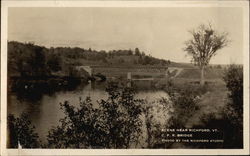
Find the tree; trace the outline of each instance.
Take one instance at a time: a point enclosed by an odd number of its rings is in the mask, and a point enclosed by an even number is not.
[[[62,62],[61,58],[57,55],[53,54],[50,54],[47,59],[47,63],[46,64],[49,68],[50,70],[56,72],[62,69]]]
[[[123,63],[126,61],[122,58],[121,58],[117,61],[122,64]]]
[[[231,108],[234,110],[232,111],[234,115],[229,115],[232,116],[236,116],[234,117],[240,120],[237,122],[242,122],[243,118],[243,66],[237,65],[230,65],[226,70],[224,74],[223,78],[229,91],[229,99],[232,101],[228,103],[230,109]]]
[[[128,55],[133,55],[133,53],[131,49],[128,50]]]
[[[140,52],[139,48],[135,48],[135,54],[136,56],[140,56]]]
[[[151,64],[152,60],[150,56],[145,56],[143,60],[143,62],[144,60],[143,65]]]
[[[103,63],[108,63],[107,59],[105,58],[107,57],[104,57],[101,59]]]
[[[226,46],[227,46],[228,42],[227,38],[227,34],[226,32],[220,33],[214,30],[210,24],[208,26],[204,25],[201,25],[195,30],[190,31],[192,38],[185,43],[185,47],[184,49],[188,54],[192,56],[192,62],[193,62],[200,68],[201,72],[201,82],[200,80],[201,85],[204,85],[204,71],[205,67],[209,64],[211,58],[216,55],[217,51],[221,49]]]
[[[46,75],[45,54],[47,50],[46,48],[32,44],[31,43],[25,44],[17,42],[11,41],[13,42],[8,42],[8,70],[10,70],[10,72],[16,72],[21,76],[39,76]]]

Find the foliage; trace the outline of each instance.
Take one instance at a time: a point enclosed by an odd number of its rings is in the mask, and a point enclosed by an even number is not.
[[[20,44],[16,42],[11,42],[9,43],[8,44],[8,71],[15,72],[21,76],[40,76],[48,74],[46,67],[45,60],[45,54],[46,48],[44,47],[37,46],[30,43],[24,44]]]
[[[28,119],[27,114],[21,114],[21,116],[16,118],[15,118],[13,114],[10,114],[8,117],[8,124],[9,136],[8,143],[9,148],[17,148],[19,142],[23,149],[24,148],[36,148],[40,146],[40,142],[38,136],[38,134],[33,130],[35,129],[34,126],[32,126],[30,121]]]
[[[226,129],[227,134],[229,135],[227,140],[228,140],[227,144],[225,145],[232,147],[242,148],[243,144],[243,66],[237,65],[230,65],[226,70],[224,74],[224,80],[226,83],[226,85],[230,92],[228,96],[230,100],[229,101],[223,113],[224,115],[223,117],[229,121],[228,123],[231,127],[230,129]],[[236,134],[233,137],[232,134]]]
[[[234,116],[238,116],[236,117],[242,120],[243,110],[243,67],[239,65],[230,65],[226,70],[223,78],[226,84],[226,85],[230,92],[229,95],[229,99],[230,97],[231,101],[228,105],[230,107],[235,111]],[[229,107],[228,109],[230,109]]]
[[[130,88],[119,88],[117,84],[110,84],[107,88],[107,93],[109,94],[109,98],[107,100],[103,100],[103,99],[99,101],[99,108],[94,108],[90,98],[89,97],[84,100],[80,100],[80,105],[78,109],[66,102],[61,105],[66,117],[60,120],[61,124],[55,128],[51,129],[48,136],[48,143],[49,147],[54,148],[129,148],[133,144],[137,144],[138,138],[140,135],[142,122],[140,118],[142,111],[140,104],[140,100],[134,100],[134,91]]]
[[[163,130],[170,129],[176,129],[187,128],[187,124],[190,118],[201,109],[200,108],[198,104],[202,95],[206,93],[206,91],[207,91],[205,86],[185,85],[179,86],[173,83],[170,78],[167,84],[165,91],[168,93],[169,97],[165,99],[162,99],[162,104],[166,107],[168,111],[166,111],[168,117],[165,117],[166,124],[163,125],[164,127],[157,125],[154,127],[151,126],[154,125],[155,121],[153,121],[149,122],[151,127],[150,134],[152,135],[151,148],[162,148],[166,149],[167,148],[171,148],[171,147],[173,143],[171,142],[166,142],[161,139],[167,139],[167,137],[166,137],[169,132]]]
[[[164,66],[169,65],[170,61],[159,59],[146,55],[137,48],[133,51],[129,49],[130,50],[116,50],[106,51],[102,50],[98,51],[91,49],[92,48],[87,49],[75,47],[76,48],[64,47],[48,48],[41,46],[36,45],[32,43],[22,43],[14,41],[10,41],[8,44],[8,70],[11,75],[18,76],[39,76],[50,75],[54,72],[63,72],[65,77],[70,66],[76,66],[89,64],[94,65],[121,65],[119,64],[129,65],[132,63],[140,65],[160,65]]]
[[[143,112],[145,116],[145,123],[147,135],[146,141],[147,145],[146,147],[149,148],[157,148],[160,143],[161,145],[162,141],[162,131],[168,123],[169,114],[171,111],[172,104],[170,100],[167,98],[162,98],[164,97],[152,102],[144,101],[145,103],[143,104],[144,108],[143,107]]]
[[[201,95],[205,93],[206,92],[205,87],[196,87],[189,85],[185,86],[179,87],[174,86],[174,87],[168,89],[167,91],[173,104],[173,112],[171,113],[171,117],[168,124],[170,128],[185,128],[186,124],[188,120],[194,113],[195,111],[196,113],[199,109],[198,103],[201,97]]]
[[[238,123],[235,122],[229,114],[231,114],[226,110],[224,110],[218,118],[215,114],[209,113],[211,114],[206,114],[201,117],[201,124],[199,125],[195,125],[193,128],[217,129],[218,131],[218,139],[222,139],[225,141],[222,143],[205,143],[193,144],[193,146],[207,148],[242,148],[243,146],[243,130],[242,132],[243,126]],[[209,139],[214,139],[212,138],[211,138]],[[201,138],[203,137],[202,135]]]
[[[205,26],[207,25],[200,25],[197,29],[189,32],[192,34],[193,38],[189,40],[185,43],[186,45],[186,47],[184,49],[187,53],[193,57],[193,61],[200,67],[208,65],[210,60],[216,53],[219,49],[221,49],[226,46],[228,42],[227,37],[227,33],[219,33],[214,30],[211,26],[212,25]]]
[[[61,57],[57,56],[59,55],[52,54],[48,56],[47,61],[48,68],[53,72],[56,72],[62,70],[62,61]]]
[[[220,148],[218,147],[225,148],[243,148],[243,67],[238,65],[230,65],[226,70],[223,78],[230,93],[228,94],[229,99],[227,104],[224,108],[220,113],[220,114],[216,116],[216,115],[211,113],[209,114],[204,114],[201,118],[201,124],[199,125],[194,126],[193,128],[214,128],[218,129],[224,142],[219,144],[213,144],[209,143],[201,144],[195,144],[194,146],[198,147],[209,148]]]
[[[192,55],[192,62],[194,62],[196,66],[197,64],[201,70],[201,83],[203,86],[204,82],[204,68],[209,64],[210,60],[217,52],[219,50],[226,46],[227,46],[228,42],[227,37],[227,33],[220,33],[214,30],[211,25],[205,26],[207,25],[200,25],[196,30],[190,31],[191,35],[192,35],[192,39],[186,41],[184,51],[186,51],[188,55]]]
[[[151,102],[141,99],[134,99],[135,92],[133,88],[124,87],[117,83],[113,82],[108,85],[106,90],[109,98],[98,101],[98,106],[94,105],[89,96],[85,99],[79,99],[79,105],[71,105],[66,101],[61,104],[61,109],[64,111],[65,117],[60,120],[60,125],[51,129],[47,137],[48,144],[43,146],[47,148],[129,148],[135,148],[142,145],[143,147],[150,148],[164,148],[169,147],[169,143],[162,142],[162,129],[167,128],[184,128],[187,121],[192,115],[196,111],[200,108],[196,105],[199,99],[197,97],[203,93],[199,87],[192,90],[188,87],[180,88],[175,86],[169,82],[168,88],[172,88],[168,92],[170,96],[169,98],[164,98]],[[145,133],[141,130],[144,126],[143,119],[145,119],[146,147],[142,142],[142,133]],[[12,136],[16,133],[10,132]],[[162,118],[160,123],[158,118]]]
[[[135,48],[135,55],[140,56],[140,52],[138,48]]]

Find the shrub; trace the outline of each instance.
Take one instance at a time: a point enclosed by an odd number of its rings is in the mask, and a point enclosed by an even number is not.
[[[222,139],[224,141],[221,143],[194,143],[190,145],[193,146],[201,148],[230,148],[228,149],[235,148],[242,148],[243,146],[243,136],[242,127],[238,124],[233,121],[231,117],[232,116],[228,116],[228,112],[223,111],[222,113],[221,111],[221,116],[219,117],[214,114],[207,114],[202,116],[201,119],[201,124],[193,126],[193,128],[215,129],[219,130],[217,135],[218,139]],[[208,138],[210,139],[215,139],[216,135],[213,136]],[[200,136],[196,136],[204,139],[204,135]]]
[[[171,117],[169,121],[169,127],[174,128],[184,128],[186,123],[190,117],[194,114],[194,112],[198,111],[199,109],[198,103],[202,95],[206,93],[207,89],[207,85],[202,86],[198,86],[192,85],[189,84],[180,86],[179,85],[175,85],[171,84],[173,85],[168,85],[168,87],[165,91],[168,93],[169,97],[172,102],[173,112],[169,115],[171,115]]]
[[[167,120],[167,123],[163,129],[158,129],[158,131],[155,131],[155,138],[161,138],[161,140],[156,140],[152,146],[154,148],[171,148],[171,147],[173,143],[171,142],[166,142],[163,140],[168,138],[166,137],[168,133],[164,129],[175,129],[186,128],[188,120],[193,116],[193,114],[197,112],[200,108],[198,105],[199,99],[200,101],[200,96],[206,92],[206,86],[199,86],[195,87],[192,85],[178,86],[170,82],[167,86],[169,86],[164,90],[168,93],[169,97],[169,98],[162,103],[166,105],[167,106],[168,104],[168,107],[169,111],[167,112],[169,117]]]
[[[91,100],[88,96],[84,101],[80,99],[80,103],[79,108],[70,105],[67,101],[62,104],[61,105],[66,117],[60,120],[61,125],[54,128],[49,131],[48,140],[48,146],[52,148],[129,148],[132,144],[136,145],[139,137],[141,133],[141,128],[142,122],[140,118],[142,111],[140,106],[141,100],[134,100],[134,93],[133,89],[129,88],[119,88],[117,84],[111,82],[106,90],[109,95],[108,99],[99,101],[99,108],[94,108]]]
[[[162,143],[162,131],[168,123],[169,114],[171,111],[171,103],[168,98],[161,98],[151,102],[143,101],[145,102],[143,112],[145,116],[145,123],[147,136],[146,138],[147,148],[158,148],[160,143],[161,145]]]
[[[238,118],[242,120],[243,110],[243,67],[238,65],[230,65],[229,67],[225,72],[223,78],[226,84],[226,85],[230,92],[229,95],[229,99],[230,97],[231,101],[228,105],[229,108],[227,109],[231,110],[231,108],[235,111],[234,115],[238,116]]]
[[[188,120],[194,113],[195,112],[199,110],[199,106],[197,104],[199,99],[199,95],[189,89],[186,89],[170,96],[170,98],[173,103],[173,110],[172,117],[169,124],[171,128],[182,128],[186,126],[186,123]]]
[[[31,123],[27,118],[27,114],[21,114],[21,116],[16,118],[13,114],[10,114],[8,117],[8,128],[9,132],[8,147],[11,148],[17,148],[18,146],[18,142],[24,148],[36,148],[40,147],[40,142],[38,136],[38,134],[34,132],[35,127],[31,125]]]

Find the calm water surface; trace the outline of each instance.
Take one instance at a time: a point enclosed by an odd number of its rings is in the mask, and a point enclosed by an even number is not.
[[[8,113],[11,113],[18,117],[22,112],[27,112],[32,123],[36,128],[36,132],[38,133],[41,140],[45,141],[48,134],[48,130],[55,126],[59,125],[59,119],[63,118],[64,116],[63,112],[60,108],[60,103],[61,103],[67,100],[72,105],[79,106],[79,98],[85,98],[86,96],[90,96],[93,102],[93,103],[97,105],[96,101],[102,99],[107,99],[107,94],[105,91],[105,84],[100,85],[100,84],[96,85],[90,84],[79,87],[73,91],[63,91],[57,92],[51,95],[42,95],[41,99],[32,101],[23,99],[19,99],[14,93],[9,96],[8,109]],[[135,96],[135,98],[147,99],[149,101],[153,101],[162,97],[166,97],[168,95],[163,91],[159,90],[145,89],[141,89]]]

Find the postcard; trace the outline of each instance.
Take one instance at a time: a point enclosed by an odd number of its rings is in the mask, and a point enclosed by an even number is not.
[[[171,155],[175,154],[208,155],[216,155],[249,154],[249,1],[87,1],[2,1],[1,10],[1,151],[1,155]]]

